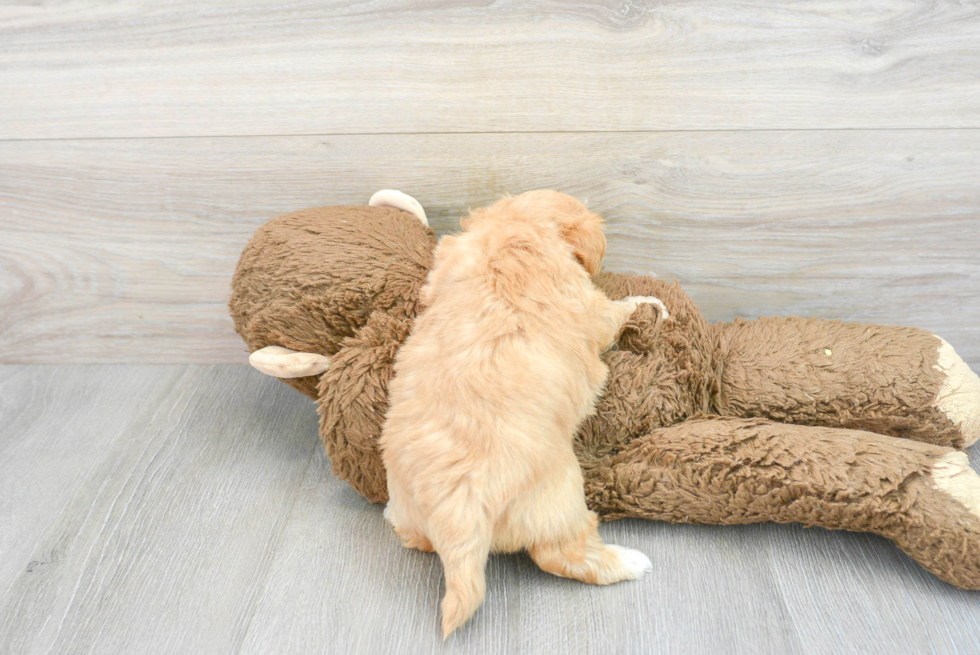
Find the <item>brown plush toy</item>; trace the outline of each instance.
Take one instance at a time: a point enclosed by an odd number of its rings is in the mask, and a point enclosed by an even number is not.
[[[980,590],[980,480],[960,450],[980,438],[980,380],[942,339],[924,330],[795,318],[774,318],[709,325],[679,286],[649,277],[602,272],[594,280],[613,300],[628,296],[656,296],[667,306],[668,319],[653,305],[641,305],[628,324],[617,347],[603,355],[611,371],[596,413],[581,426],[576,443],[590,506],[604,519],[636,517],[677,522],[732,524],[772,521],[876,533],[890,539],[933,574],[956,586]],[[261,371],[280,378],[318,403],[321,436],[337,475],[374,503],[387,501],[385,474],[377,444],[394,357],[411,329],[437,240],[419,203],[397,191],[376,193],[369,206],[323,207],[287,214],[260,228],[245,249],[236,270],[230,306],[237,329],[252,352],[250,362]]]

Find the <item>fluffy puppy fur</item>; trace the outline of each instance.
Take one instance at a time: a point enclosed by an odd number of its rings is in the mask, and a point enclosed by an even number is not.
[[[385,514],[406,547],[438,552],[445,570],[446,593],[441,605],[444,638],[468,620],[483,601],[488,553],[525,550],[544,571],[598,585],[642,577],[651,561],[640,552],[601,543],[595,515],[586,508],[581,470],[572,448],[574,433],[592,411],[608,374],[599,354],[613,344],[641,297],[612,302],[593,286],[589,275],[597,272],[606,249],[601,218],[572,197],[553,191],[532,191],[476,211],[461,221],[464,233],[441,238],[422,298],[426,306],[398,355],[389,391],[390,406],[380,440],[388,476],[389,502]]]

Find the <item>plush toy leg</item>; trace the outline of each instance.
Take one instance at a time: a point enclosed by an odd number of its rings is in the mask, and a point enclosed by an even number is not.
[[[745,417],[763,417],[782,422],[852,428],[959,448],[966,447],[980,438],[980,380],[944,341],[930,332],[914,328],[868,325],[795,318],[768,318],[714,325],[724,366],[716,410],[722,415]]]
[[[964,437],[964,446],[970,446],[980,438],[980,379],[956,353],[952,346],[944,340],[940,338],[939,360],[933,368],[945,376],[936,401],[936,406],[947,415],[960,430]]]
[[[387,391],[397,350],[407,337],[412,323],[407,317],[394,317],[384,312],[374,312],[355,336],[344,341],[340,350],[330,358],[330,366],[320,377],[317,405],[320,416],[320,435],[331,461],[334,474],[348,483],[371,502],[387,502],[388,496],[385,469],[377,443],[388,404]]]
[[[637,517],[677,522],[736,524],[774,521],[876,533],[890,539],[928,570],[955,586],[980,590],[980,478],[969,467],[965,455],[952,449],[859,431],[776,424],[759,419],[696,419],[652,432],[617,455],[602,460],[582,461],[590,507],[606,519]]]

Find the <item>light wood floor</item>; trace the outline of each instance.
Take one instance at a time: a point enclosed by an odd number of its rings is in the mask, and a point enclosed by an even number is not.
[[[644,550],[653,560],[654,572],[639,581],[602,588],[545,575],[525,556],[495,556],[489,565],[487,601],[473,621],[442,647],[438,631],[438,602],[443,590],[438,557],[403,549],[380,512],[332,475],[316,434],[316,415],[311,402],[277,381],[242,366],[7,366],[0,372],[0,653],[736,653],[974,653],[980,651],[980,604],[976,595],[941,583],[882,538],[786,525],[715,527],[624,521],[600,527],[608,541]]]
[[[920,326],[941,333],[975,369],[980,366],[980,4],[974,1],[634,0],[517,1],[419,0],[213,3],[73,0],[59,3],[0,3],[0,587],[0,653],[553,652],[694,653],[980,652],[980,597],[939,583],[881,538],[789,526],[701,527],[630,521],[603,526],[607,539],[648,552],[656,573],[635,583],[597,589],[544,575],[525,557],[498,557],[490,565],[488,601],[474,621],[444,649],[436,639],[441,570],[434,558],[401,549],[374,507],[332,477],[317,439],[313,405],[287,388],[250,370],[225,306],[236,259],[254,229],[278,214],[318,204],[362,204],[379,188],[398,188],[419,198],[439,234],[452,231],[463,212],[505,194],[546,186],[575,194],[608,218],[608,267],[677,278],[711,320],[781,314]]]

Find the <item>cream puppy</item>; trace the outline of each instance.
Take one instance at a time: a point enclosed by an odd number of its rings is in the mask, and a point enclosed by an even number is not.
[[[640,577],[652,567],[648,558],[640,552],[603,543],[596,529],[597,517],[586,508],[581,470],[571,445],[578,426],[592,411],[608,374],[599,354],[615,342],[624,323],[641,301],[663,305],[656,299],[634,298],[613,302],[594,287],[589,276],[597,272],[606,249],[601,218],[569,195],[541,190],[502,200],[461,220],[464,233],[441,238],[422,298],[426,306],[397,357],[389,390],[390,406],[380,438],[390,498],[385,514],[406,547],[438,552],[445,570],[446,593],[441,605],[444,638],[468,620],[483,601],[488,553],[525,550],[544,571],[594,584],[607,584]]]

